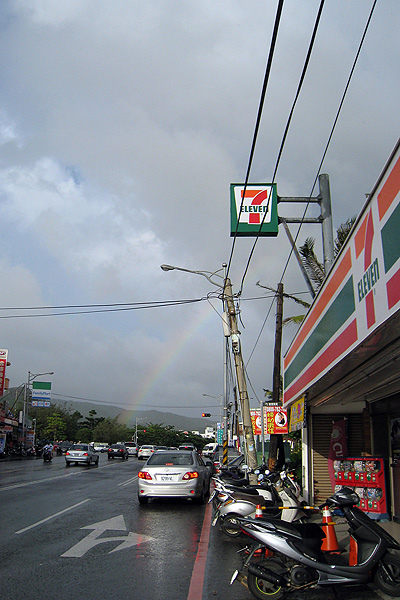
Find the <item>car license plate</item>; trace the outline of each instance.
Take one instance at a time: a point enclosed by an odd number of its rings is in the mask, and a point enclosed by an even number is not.
[[[161,475],[161,481],[170,482],[172,482],[174,478],[172,477],[174,476],[168,475]]]

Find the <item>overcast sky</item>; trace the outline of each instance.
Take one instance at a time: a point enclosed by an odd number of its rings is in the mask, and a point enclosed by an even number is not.
[[[229,183],[244,182],[278,1],[268,0],[3,0],[0,4],[0,141],[1,305],[0,320],[0,347],[9,350],[11,387],[22,384],[30,373],[55,371],[51,379],[56,398],[78,396],[135,410],[159,409],[197,417],[205,409],[218,417],[218,402],[223,390],[223,342],[220,300],[142,310],[28,318],[14,316],[55,311],[9,309],[20,307],[156,302],[203,298],[216,289],[203,277],[177,271],[163,272],[159,265],[166,263],[193,270],[216,271],[229,260],[231,249],[229,202]],[[378,1],[322,170],[330,176],[334,228],[360,211],[396,143],[399,132],[399,57],[400,3],[396,0]],[[288,135],[276,179],[279,196],[309,196],[374,1],[370,0],[326,0],[310,64]],[[250,179],[254,182],[270,182],[312,33],[320,0],[285,0]],[[252,406],[257,406],[265,388],[271,388],[275,316],[268,293],[255,285],[277,286],[289,254],[289,245],[283,229],[276,238],[259,239],[246,276],[240,303],[241,339]],[[237,239],[229,272],[235,293],[239,290],[254,239]],[[311,299],[297,265],[292,258],[283,280],[286,291]],[[311,234],[321,247],[321,227],[313,225],[300,231],[299,243]],[[280,211],[290,217],[301,213],[304,206],[286,206]],[[289,327],[284,333],[284,352],[296,332]],[[285,318],[300,311],[288,301],[284,306]],[[319,216],[314,206],[308,216]]]

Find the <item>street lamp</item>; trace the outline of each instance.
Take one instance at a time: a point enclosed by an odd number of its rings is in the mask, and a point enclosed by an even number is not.
[[[164,271],[177,270],[190,273],[197,274],[204,276],[210,283],[223,290],[224,286],[225,276],[220,275],[219,272],[223,270],[225,273],[226,266],[228,266],[224,263],[221,268],[213,272],[207,271],[196,270],[192,270],[165,264],[163,264],[159,267]],[[223,281],[221,282],[213,281],[212,277],[217,277]]]
[[[27,383],[24,384],[24,395],[23,410],[22,429],[24,444],[26,444],[26,422],[28,415],[28,392],[30,383],[37,377],[47,375],[53,375],[55,372],[49,372],[39,373],[35,374],[28,371],[28,376]]]
[[[232,350],[234,357],[237,380],[240,399],[240,405],[243,422],[243,426],[245,446],[245,453],[248,465],[250,469],[255,470],[257,466],[257,458],[251,420],[250,408],[245,375],[245,371],[241,352],[235,307],[233,299],[232,285],[230,280],[226,275],[226,269],[227,265],[224,263],[222,268],[213,272],[193,270],[183,268],[165,264],[161,265],[161,269],[165,271],[178,270],[204,276],[208,281],[222,290],[222,296],[224,316],[223,322],[226,314],[229,321],[228,331],[225,335],[224,352],[225,359],[224,380],[224,396],[226,411],[227,414],[227,367],[228,337],[231,337]],[[223,464],[227,464],[228,458],[228,450],[227,431],[224,431],[223,452]],[[216,277],[221,281],[216,281],[212,279]],[[225,275],[219,274],[222,269]]]

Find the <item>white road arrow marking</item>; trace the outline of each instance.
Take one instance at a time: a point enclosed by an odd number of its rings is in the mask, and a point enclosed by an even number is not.
[[[107,520],[83,527],[80,529],[89,529],[93,530],[92,532],[62,555],[62,557],[82,557],[88,551],[99,544],[107,542],[121,542],[118,546],[108,553],[111,553],[128,548],[153,539],[150,537],[130,532],[126,535],[120,536],[100,537],[106,530],[119,531],[127,531],[123,515],[120,515]]]

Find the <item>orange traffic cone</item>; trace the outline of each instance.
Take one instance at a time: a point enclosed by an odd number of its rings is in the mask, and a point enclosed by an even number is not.
[[[257,505],[256,508],[255,516],[256,518],[264,516],[263,515],[261,505]]]
[[[335,523],[332,519],[332,515],[327,505],[323,509],[323,517],[321,526],[326,536],[323,540],[321,550],[325,552],[339,552],[339,547],[338,542],[334,527]]]

